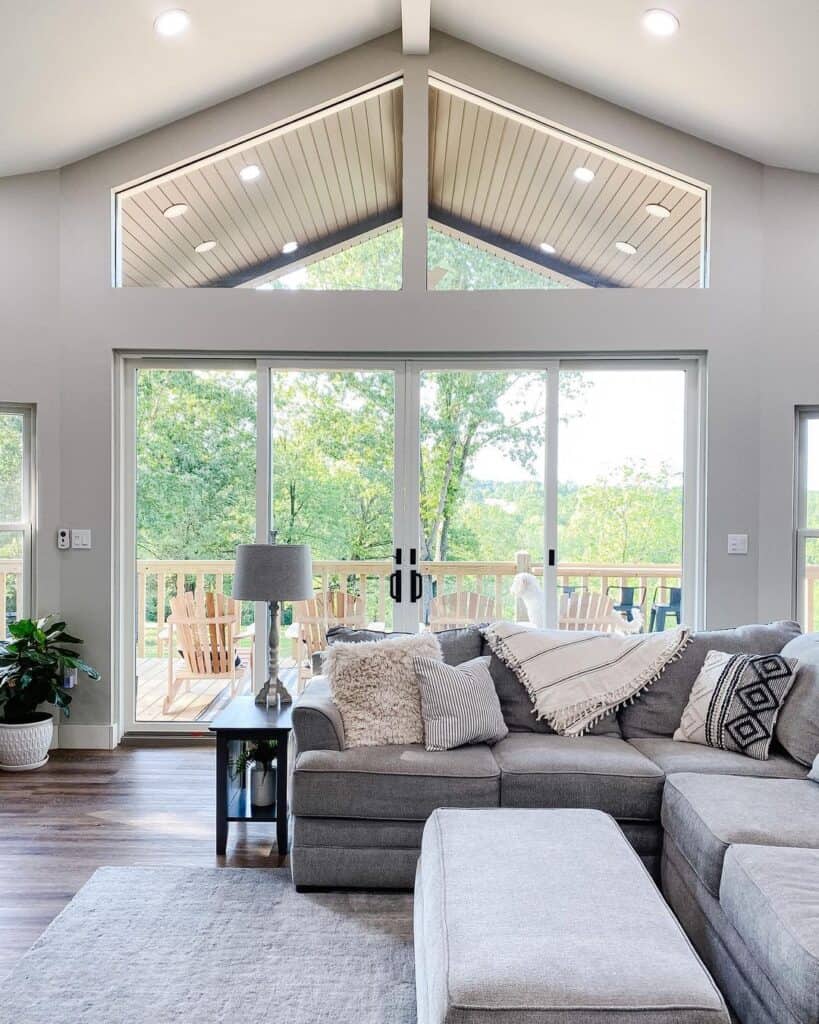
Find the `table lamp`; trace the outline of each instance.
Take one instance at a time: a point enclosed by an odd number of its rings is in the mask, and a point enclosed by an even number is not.
[[[270,544],[244,544],[237,546],[231,597],[240,600],[267,602],[269,611],[268,660],[268,678],[256,698],[256,703],[266,705],[271,694],[279,703],[290,703],[292,698],[278,676],[279,662],[279,602],[305,600],[314,596],[311,552],[308,545]]]

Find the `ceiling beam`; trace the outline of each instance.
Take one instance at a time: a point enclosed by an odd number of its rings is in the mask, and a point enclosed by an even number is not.
[[[431,0],[401,0],[403,54],[408,55],[425,55],[429,53],[430,43],[430,18]]]

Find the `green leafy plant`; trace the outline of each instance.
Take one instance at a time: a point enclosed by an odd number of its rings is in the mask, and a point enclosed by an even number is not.
[[[243,776],[248,766],[252,762],[263,767],[262,776],[263,780],[277,758],[278,744],[276,739],[258,741],[244,746],[233,764],[233,774],[235,778]]]
[[[48,617],[37,620],[24,619],[9,624],[10,640],[0,642],[0,720],[10,723],[25,722],[33,717],[38,706],[44,703],[53,704],[69,715],[72,696],[64,686],[66,670],[74,669],[97,681],[101,675],[78,657],[74,647],[83,642],[66,631],[66,623]]]

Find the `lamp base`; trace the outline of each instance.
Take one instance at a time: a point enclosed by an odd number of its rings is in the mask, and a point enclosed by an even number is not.
[[[276,678],[275,682],[268,678],[255,698],[255,704],[267,707],[272,703],[281,705],[292,704],[292,696],[280,679]]]

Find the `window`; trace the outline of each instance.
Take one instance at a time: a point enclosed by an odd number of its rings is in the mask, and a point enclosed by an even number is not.
[[[819,631],[819,409],[803,409],[797,413],[797,484],[796,507],[796,583],[798,619],[806,632]]]
[[[442,80],[431,79],[429,103],[429,226],[465,243],[445,250],[431,235],[428,262],[430,288],[493,289],[526,288],[680,288],[703,287],[706,282],[706,187],[592,142]],[[485,264],[476,269],[479,252],[486,256]]]
[[[0,405],[0,639],[5,638],[10,623],[31,613],[32,608],[31,563],[33,532],[32,524],[33,414],[30,408],[5,405]]]
[[[186,165],[117,192],[116,251],[116,285],[128,287],[298,289],[345,290],[360,289],[389,290],[401,288],[402,138],[402,82],[397,78],[279,126]]]

